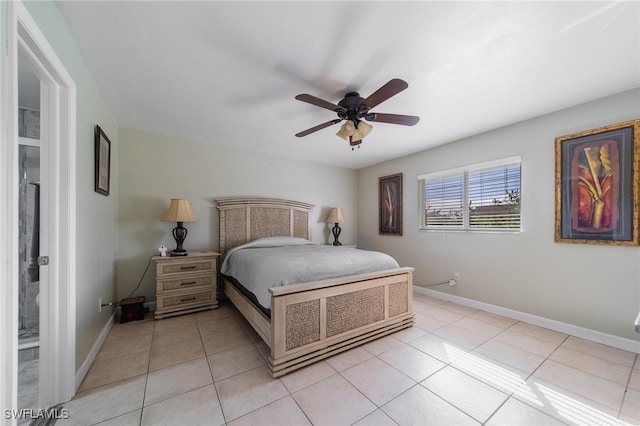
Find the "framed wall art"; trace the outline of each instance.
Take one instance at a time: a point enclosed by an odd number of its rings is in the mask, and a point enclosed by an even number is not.
[[[627,246],[640,246],[640,212],[640,119],[611,125],[555,138],[556,163],[555,178],[555,241],[565,243],[582,243]]]
[[[110,163],[111,143],[110,141],[102,129],[96,124],[95,129],[95,191],[103,195],[108,196],[110,192]]]
[[[402,173],[379,177],[379,234],[402,236]]]

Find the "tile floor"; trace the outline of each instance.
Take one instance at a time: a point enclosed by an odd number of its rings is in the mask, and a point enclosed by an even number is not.
[[[149,320],[115,324],[74,399],[66,404],[70,417],[57,423],[87,425],[367,425],[467,425],[640,424],[640,355],[624,351],[470,308],[415,294],[416,325],[410,328],[333,357],[278,379],[271,378],[265,363],[267,348],[231,305],[222,305],[219,309],[157,321]]]
[[[18,409],[37,409],[39,400],[39,358],[28,360],[19,359],[18,368]]]

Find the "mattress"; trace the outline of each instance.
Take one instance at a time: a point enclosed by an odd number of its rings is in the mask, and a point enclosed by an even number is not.
[[[245,290],[254,295],[258,304],[264,311],[271,308],[271,296],[268,288],[309,282],[398,268],[398,263],[390,256],[380,252],[317,244],[301,238],[285,237],[269,237],[256,240],[236,247],[228,252],[221,266],[221,273],[231,278],[235,285],[240,284]]]

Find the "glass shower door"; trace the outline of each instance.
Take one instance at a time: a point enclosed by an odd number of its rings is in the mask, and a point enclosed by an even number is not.
[[[39,299],[40,287],[39,267],[38,263],[40,226],[40,147],[34,142],[40,142],[34,139],[32,144],[19,144],[19,151],[19,275],[18,350],[18,404],[20,408],[39,408],[39,361],[40,349],[39,345],[40,317]]]
[[[19,288],[19,341],[24,344],[30,340],[37,340],[39,335],[39,268],[37,263],[39,254],[39,231],[40,163],[40,150],[38,146],[19,145],[20,166],[19,207],[20,224],[19,237],[19,249],[20,253],[19,270],[20,283]]]

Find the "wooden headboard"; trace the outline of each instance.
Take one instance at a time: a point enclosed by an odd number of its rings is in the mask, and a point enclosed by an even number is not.
[[[315,206],[307,203],[282,199],[263,197],[223,197],[215,200],[219,211],[219,237],[220,245],[219,249],[222,256],[232,248],[259,238],[275,236],[290,236],[311,239],[311,212]]]

